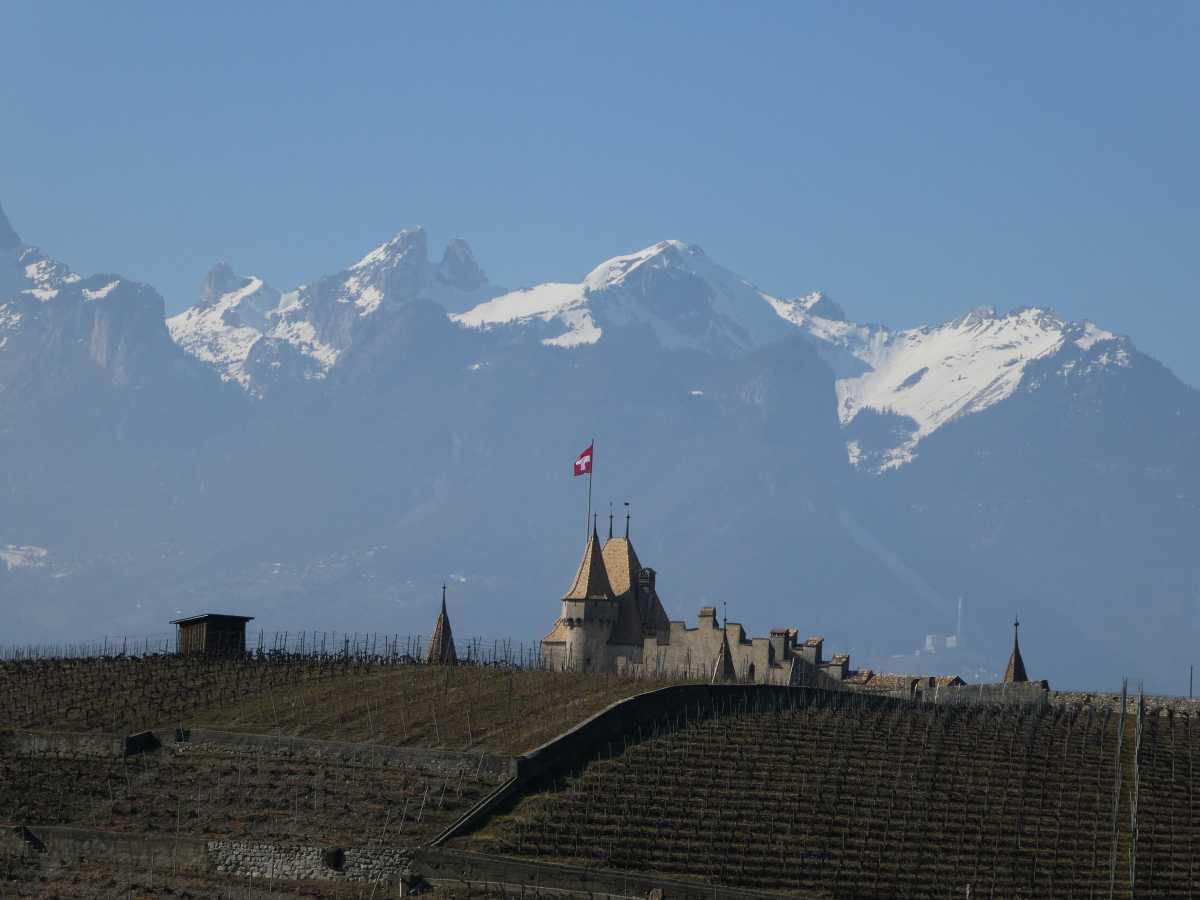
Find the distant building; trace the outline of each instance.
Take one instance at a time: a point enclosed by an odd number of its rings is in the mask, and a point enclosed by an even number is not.
[[[441,610],[435,625],[434,630],[427,649],[426,660],[428,664],[453,665],[457,664],[456,648],[453,640],[452,631],[447,612],[446,599],[446,588],[443,584]]]
[[[254,617],[210,613],[171,621],[176,627],[176,652],[181,656],[195,655],[237,657],[246,653],[245,625]]]
[[[840,682],[850,673],[848,655],[837,655],[827,661],[822,658],[823,639],[818,637],[800,643],[796,629],[777,628],[768,637],[748,638],[740,623],[718,623],[715,607],[701,607],[696,628],[668,618],[657,591],[655,569],[643,567],[629,538],[627,517],[625,537],[610,536],[602,546],[594,523],[576,574],[561,602],[560,616],[541,643],[542,659],[552,668],[559,670],[687,675],[708,680],[790,684],[815,683],[821,674]]]

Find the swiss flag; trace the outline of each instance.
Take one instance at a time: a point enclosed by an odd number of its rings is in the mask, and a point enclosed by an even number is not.
[[[592,473],[593,444],[589,444],[589,446],[575,459],[573,472],[574,476],[579,476]]]

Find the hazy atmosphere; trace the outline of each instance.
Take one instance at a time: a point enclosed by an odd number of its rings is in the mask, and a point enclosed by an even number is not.
[[[1194,669],[1200,661],[1200,252],[1200,4],[891,2],[83,3],[16,0],[0,12],[0,900],[385,900],[947,900],[1192,898],[1200,881],[1200,708]]]
[[[195,303],[200,279],[217,259],[281,285],[296,285],[339,269],[400,228],[423,225],[434,241],[465,237],[495,283],[511,288],[582,277],[597,261],[669,238],[695,243],[776,296],[825,290],[858,319],[901,328],[949,318],[974,305],[1040,305],[1127,334],[1194,386],[1200,373],[1190,336],[1200,330],[1194,239],[1200,119],[1195,115],[1200,12],[1194,4],[1007,4],[988,9],[960,4],[762,4],[734,11],[726,4],[274,4],[174,7],[157,4],[10,3],[0,41],[1,201],[24,237],[87,272],[114,270],[156,286],[173,312]]]
[[[474,636],[539,644],[583,551],[587,491],[568,464],[595,439],[594,508],[603,537],[611,502],[619,535],[628,500],[641,565],[655,569],[666,614],[693,624],[700,606],[716,606],[755,635],[783,625],[823,636],[855,666],[1000,677],[1017,615],[1035,674],[1072,687],[1112,686],[1126,674],[1160,690],[1184,691],[1200,618],[1200,566],[1191,547],[1200,515],[1200,424],[1196,232],[1200,13],[1193,4],[1124,5],[800,4],[494,4],[175,7],[22,2],[6,9],[0,52],[1,251],[0,440],[6,459],[0,497],[0,593],[8,644],[170,634],[170,618],[215,609],[255,615],[255,628],[429,634],[444,581]]]

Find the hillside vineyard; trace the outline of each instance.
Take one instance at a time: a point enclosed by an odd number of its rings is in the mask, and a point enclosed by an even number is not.
[[[630,871],[650,871],[702,878],[718,884],[823,897],[928,898],[975,897],[1109,897],[1110,879],[1118,896],[1130,896],[1130,853],[1136,853],[1137,896],[1191,897],[1197,889],[1200,828],[1191,779],[1200,749],[1200,729],[1192,717],[1148,716],[1142,721],[1089,707],[937,707],[866,701],[816,692],[780,709],[687,710],[605,752],[572,775],[557,780],[471,839],[469,848],[483,852],[560,859]],[[1137,776],[1136,813],[1129,792]],[[1125,783],[1115,808],[1119,771]],[[1131,843],[1131,820],[1137,824],[1137,840]]]

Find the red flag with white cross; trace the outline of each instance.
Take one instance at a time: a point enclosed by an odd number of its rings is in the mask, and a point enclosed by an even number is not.
[[[575,460],[573,472],[574,476],[590,475],[592,473],[593,443],[588,446]]]

